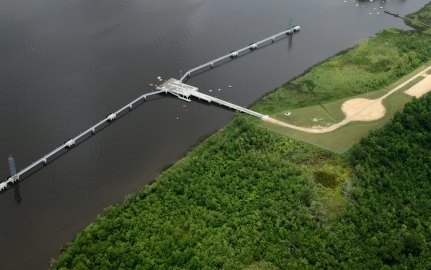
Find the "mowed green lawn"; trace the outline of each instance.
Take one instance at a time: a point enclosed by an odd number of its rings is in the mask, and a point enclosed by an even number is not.
[[[253,105],[254,110],[270,115],[281,112],[287,109],[300,108],[320,104],[324,104],[383,89],[393,88],[390,84],[399,83],[400,78],[407,76],[428,62],[431,56],[431,35],[421,35],[415,32],[407,32],[392,29],[383,31],[373,38],[367,39],[359,45],[312,68],[301,76],[278,88],[264,97]]]
[[[320,134],[309,133],[275,125],[265,122],[260,123],[261,126],[290,137],[299,140],[339,153],[343,153],[349,149],[371,130],[382,126],[392,119],[395,113],[402,110],[406,104],[413,98],[403,92],[420,81],[425,77],[420,76],[407,84],[396,92],[384,99],[383,104],[386,109],[385,116],[379,120],[366,122],[359,121],[350,123],[332,132]],[[272,115],[272,117],[294,125],[303,127],[328,126],[339,122],[345,118],[344,114],[341,109],[342,104],[346,101],[353,98],[359,98],[376,99],[384,95],[391,90],[425,69],[428,66],[423,66],[402,79],[381,90],[371,92],[364,94],[351,97],[328,103],[298,108],[288,109]]]
[[[406,31],[394,29],[389,29],[378,33],[375,37],[367,39],[357,46],[335,56],[312,68],[302,75],[270,93],[254,104],[252,109],[294,125],[306,127],[321,126],[328,126],[340,121],[345,118],[340,106],[347,100],[358,97],[373,99],[380,97],[413,76],[429,67],[431,55],[431,35],[425,35],[415,31]],[[326,134],[311,134],[276,126],[266,123],[259,123],[259,125],[299,140],[311,143],[336,152],[344,152],[357,142],[372,129],[380,127],[393,117],[396,111],[400,111],[411,97],[401,93],[412,85],[404,87],[384,101],[387,111],[386,115],[380,120],[369,122],[353,122],[333,132]],[[286,117],[285,112],[292,112]]]
[[[382,96],[389,91],[430,66],[431,50],[431,35],[424,35],[419,32],[390,29],[380,32],[374,37],[366,40],[357,46],[331,58],[322,63],[317,65],[299,77],[282,86],[265,96],[254,105],[252,109],[297,126],[309,127],[318,126],[328,126],[344,119],[344,115],[340,107],[346,100],[354,98],[363,98],[374,99]],[[387,111],[386,115],[380,120],[369,122],[353,122],[333,132],[326,134],[311,134],[265,123],[258,124],[277,132],[339,153],[347,150],[371,129],[380,127],[389,121],[397,111],[401,110],[411,97],[401,93],[418,81],[416,80],[398,91],[384,101]],[[292,112],[288,117],[285,112]]]

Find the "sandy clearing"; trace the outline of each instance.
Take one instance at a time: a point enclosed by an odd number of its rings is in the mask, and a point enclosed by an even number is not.
[[[418,98],[431,91],[431,75],[429,75],[412,87],[405,91],[405,93],[411,96]]]
[[[385,115],[386,110],[382,102],[384,98],[385,98],[400,88],[397,87],[395,91],[391,90],[390,92],[383,96],[377,99],[372,100],[363,98],[357,98],[348,100],[342,104],[342,110],[346,117],[341,121],[328,127],[316,126],[311,127],[311,128],[295,126],[276,119],[272,118],[268,116],[261,119],[273,124],[294,129],[305,132],[318,134],[319,133],[326,133],[331,132],[351,122],[356,121],[372,121],[380,119]]]
[[[386,110],[382,102],[387,97],[391,95],[412,81],[421,76],[427,77],[404,92],[407,94],[419,97],[430,91],[431,91],[431,75],[427,74],[428,69],[425,69],[396,87],[381,97],[373,100],[362,98],[357,98],[348,100],[342,104],[342,110],[346,117],[341,121],[328,127],[314,126],[310,128],[296,126],[267,116],[263,116],[262,120],[276,125],[310,133],[326,133],[331,132],[353,121],[373,121],[382,118],[385,114]]]
[[[346,117],[353,121],[371,121],[381,119],[385,114],[386,110],[381,100],[373,100],[362,98],[357,98],[346,101],[342,105],[342,110]]]

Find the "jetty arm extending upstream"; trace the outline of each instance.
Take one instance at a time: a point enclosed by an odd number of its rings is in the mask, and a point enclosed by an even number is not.
[[[50,160],[49,159],[60,153],[66,149],[69,149],[77,144],[81,142],[88,136],[94,135],[98,130],[100,128],[104,125],[111,122],[115,120],[117,116],[121,113],[129,111],[136,107],[140,101],[145,100],[149,96],[159,94],[164,91],[157,91],[151,92],[142,95],[130,102],[94,125],[79,134],[75,137],[67,141],[47,154],[16,173],[16,174],[10,176],[4,181],[0,183],[0,191],[7,189],[8,184],[12,184],[20,180],[22,180],[25,175],[38,166],[43,166],[47,164]]]
[[[253,43],[247,46],[220,57],[212,60],[199,66],[193,68],[189,70],[181,77],[180,81],[183,82],[192,75],[192,73],[208,67],[212,68],[219,62],[226,59],[233,58],[240,56],[240,54],[244,52],[253,51],[259,48],[259,46],[268,42],[275,42],[281,36],[287,36],[299,31],[301,26],[297,25],[278,33],[259,41]]]

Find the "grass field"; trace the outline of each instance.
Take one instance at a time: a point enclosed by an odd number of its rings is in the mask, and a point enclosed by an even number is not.
[[[354,98],[377,99],[392,89],[410,79],[430,66],[431,47],[427,45],[431,42],[431,36],[394,29],[381,31],[374,37],[366,40],[357,46],[351,49],[339,54],[312,68],[302,75],[265,96],[251,108],[257,111],[269,115],[279,120],[301,127],[326,126],[339,122],[345,118],[340,106],[347,100]],[[418,78],[384,100],[386,115],[381,119],[369,122],[352,122],[337,130],[326,134],[311,134],[283,127],[279,127],[268,123],[258,123],[263,127],[305,142],[339,153],[345,152],[371,130],[382,126],[390,120],[396,112],[401,110],[412,97],[401,93],[422,79]],[[292,112],[288,117],[285,112]]]
[[[377,99],[385,94],[398,85],[415,75],[419,72],[423,71],[423,67],[422,67],[413,73],[394,84],[384,89],[367,93],[331,102],[325,104],[321,104],[299,108],[287,109],[278,113],[271,115],[274,118],[294,125],[303,127],[324,126],[328,126],[341,121],[345,118],[345,116],[341,109],[342,104],[346,101],[355,98]],[[420,76],[403,87],[398,90],[398,92],[403,92],[425,78]],[[286,113],[291,113],[287,117]]]
[[[267,122],[261,122],[259,125],[292,138],[316,145],[325,149],[339,153],[343,153],[356,143],[371,130],[375,128],[379,128],[392,119],[395,113],[402,110],[405,104],[413,98],[403,92],[416,84],[425,77],[419,76],[398,90],[398,91],[384,99],[383,104],[386,109],[385,116],[379,120],[366,122],[352,122],[332,132],[321,134],[313,134],[275,125]],[[301,108],[296,108],[288,109],[272,115],[272,117],[290,124],[303,127],[323,126],[329,126],[343,120],[345,116],[341,109],[342,104],[346,101],[353,98],[359,98],[376,99],[384,95],[391,90],[421,72],[428,67],[430,63],[425,64],[400,80],[383,89],[323,104],[314,105]],[[288,111],[290,116],[285,116]]]
[[[428,45],[431,41],[431,36],[424,35],[414,32],[406,32],[401,30],[391,29],[380,32],[374,37],[366,40],[357,46],[343,53],[331,58],[307,71],[302,75],[270,93],[266,95],[254,105],[251,109],[270,115],[281,112],[287,109],[300,108],[344,99],[382,89],[387,89],[391,84],[398,83],[399,79],[410,74],[428,61],[431,54],[431,49]]]

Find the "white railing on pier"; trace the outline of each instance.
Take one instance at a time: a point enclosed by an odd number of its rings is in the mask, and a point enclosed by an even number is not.
[[[148,93],[144,94],[130,102],[105,118],[97,123],[86,130],[80,133],[75,137],[66,141],[65,143],[61,145],[42,157],[21,170],[7,178],[6,180],[0,183],[0,191],[7,188],[7,185],[17,182],[24,175],[36,167],[42,165],[46,165],[49,161],[50,158],[63,151],[66,149],[73,147],[77,143],[79,143],[79,140],[84,138],[87,136],[95,134],[100,127],[107,123],[111,122],[116,119],[117,115],[123,112],[133,109],[140,101],[145,100],[149,96],[159,94],[164,91],[155,91]]]
[[[193,68],[189,70],[181,77],[180,81],[183,82],[192,75],[193,72],[209,67],[213,67],[219,62],[226,59],[230,58],[234,58],[238,57],[242,53],[246,51],[258,49],[260,45],[264,44],[270,41],[275,42],[281,36],[285,36],[290,35],[300,30],[300,26],[296,26],[292,27],[281,32],[261,40],[253,43],[247,46],[220,57],[207,62],[199,66]]]
[[[225,107],[251,115],[259,118],[262,119],[265,115],[246,108],[229,102],[210,96],[199,92],[195,92],[191,93],[191,95],[199,99],[204,100],[208,102],[213,102]]]

